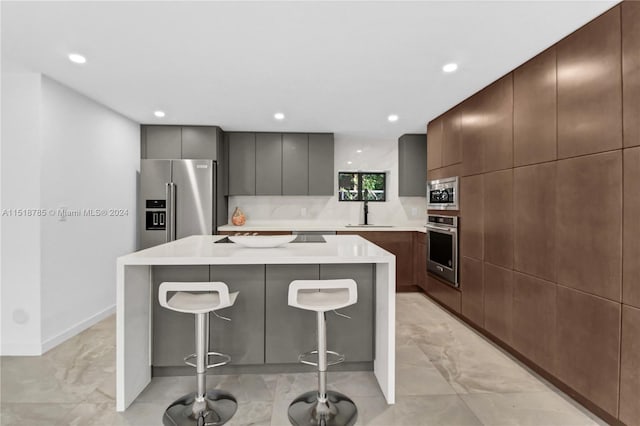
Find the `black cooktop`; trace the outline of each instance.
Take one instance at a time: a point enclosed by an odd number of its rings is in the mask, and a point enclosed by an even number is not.
[[[326,241],[322,235],[298,235],[291,243],[326,243]],[[215,241],[215,243],[233,243],[227,236],[225,238]]]

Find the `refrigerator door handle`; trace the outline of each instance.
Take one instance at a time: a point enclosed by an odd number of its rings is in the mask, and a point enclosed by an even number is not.
[[[165,192],[166,204],[167,212],[165,222],[165,227],[166,233],[165,242],[173,241],[171,238],[172,234],[172,230],[171,230],[173,223],[171,219],[172,217],[172,194],[171,187],[172,183],[168,182],[165,185]]]
[[[176,188],[176,184],[173,182],[169,183],[170,197],[170,205],[169,203],[170,209],[170,215],[169,220],[171,224],[170,237],[169,241],[175,241],[177,233],[176,232]]]

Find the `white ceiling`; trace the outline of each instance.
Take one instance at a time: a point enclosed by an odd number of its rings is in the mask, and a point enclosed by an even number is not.
[[[198,124],[219,125],[226,130],[301,131],[334,131],[338,139],[394,140],[403,133],[423,133],[427,122],[611,7],[618,1],[408,2],[328,2],[2,2],[2,59],[48,75],[140,123]],[[78,67],[66,58],[71,51],[86,55],[88,62]],[[447,62],[458,62],[460,67],[457,73],[445,76],[440,67]],[[273,114],[280,110],[287,115],[283,122],[274,121]],[[164,120],[152,116],[155,109],[167,111]],[[401,117],[396,123],[389,123],[386,117],[393,112]]]

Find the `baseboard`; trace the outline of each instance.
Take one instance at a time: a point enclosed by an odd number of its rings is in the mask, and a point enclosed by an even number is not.
[[[42,346],[39,342],[35,343],[13,342],[2,342],[0,349],[0,356],[38,356],[42,354]]]
[[[41,346],[41,353],[44,353],[90,327],[116,312],[116,306],[115,304],[100,312],[76,324],[59,334],[44,341]]]

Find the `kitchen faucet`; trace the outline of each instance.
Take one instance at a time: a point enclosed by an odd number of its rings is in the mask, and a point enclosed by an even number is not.
[[[369,211],[368,206],[368,202],[366,199],[364,202],[364,225],[368,225],[368,213]]]

